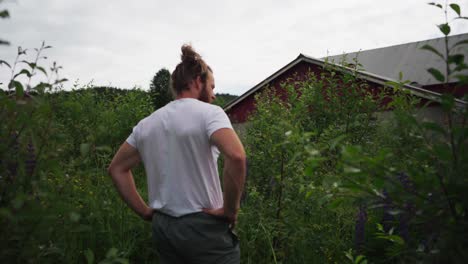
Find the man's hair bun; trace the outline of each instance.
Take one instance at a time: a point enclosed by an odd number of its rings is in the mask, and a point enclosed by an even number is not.
[[[201,56],[196,52],[194,50],[189,44],[186,44],[182,46],[181,51],[182,51],[181,58],[182,62],[188,62],[199,61],[201,58]]]
[[[189,90],[189,85],[195,78],[200,77],[202,82],[205,84],[210,71],[212,73],[211,69],[202,58],[192,47],[190,44],[184,44],[181,48],[182,53],[181,56],[181,61],[176,67],[174,71],[171,76],[171,85],[175,95],[179,94],[185,90]]]

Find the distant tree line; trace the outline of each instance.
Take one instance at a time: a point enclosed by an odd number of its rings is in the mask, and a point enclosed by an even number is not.
[[[173,97],[170,86],[170,72],[165,68],[163,68],[157,72],[150,82],[149,91],[142,90],[138,90],[141,94],[149,93],[154,110],[156,110],[164,106],[168,103],[173,100]],[[118,97],[127,95],[132,92],[134,93],[135,89],[131,90],[122,88],[105,86],[92,86],[93,91],[97,93],[102,100],[106,100],[115,101]],[[238,97],[237,95],[232,95],[228,93],[216,93],[216,99],[213,104],[223,107],[228,103]],[[73,93],[86,93],[87,87],[82,89],[66,90],[61,90],[54,93],[57,96]],[[36,96],[38,91],[32,90],[27,92],[27,95]],[[14,90],[4,91],[0,89],[0,92],[10,93],[14,93]]]

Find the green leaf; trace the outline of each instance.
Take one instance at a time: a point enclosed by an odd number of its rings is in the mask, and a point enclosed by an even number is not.
[[[452,49],[457,46],[461,45],[465,45],[468,44],[468,39],[464,40],[458,42],[453,45],[451,49]]]
[[[129,264],[129,261],[127,259],[121,258],[117,258],[113,261],[121,264]]]
[[[9,18],[10,16],[8,10],[4,10],[0,11],[0,18]]]
[[[372,190],[376,196],[380,197],[381,198],[385,199],[386,197],[383,193],[383,192],[374,188],[373,190],[372,188]]]
[[[383,226],[379,223],[377,223],[377,229],[382,232],[385,232]]]
[[[30,62],[23,60],[24,61],[20,61],[26,64],[32,69],[36,68],[37,64],[36,66],[36,63]]]
[[[25,49],[23,50],[20,45],[18,48],[18,55],[26,55],[27,53],[27,49]]]
[[[399,245],[404,245],[405,243],[404,241],[400,236],[396,235],[389,235],[391,236],[387,236],[385,239],[389,240]]]
[[[10,43],[11,42],[7,41],[0,39],[0,45],[10,45]]]
[[[3,219],[11,220],[13,219],[13,215],[10,209],[8,208],[0,208],[0,218]]]
[[[91,144],[87,143],[82,143],[80,146],[80,152],[82,156],[87,156],[85,155],[89,154],[91,148]]]
[[[6,61],[2,60],[0,60],[0,65],[4,64],[8,67],[11,68],[11,67]]]
[[[451,4],[450,3],[450,7],[457,13],[460,18],[461,14],[460,8],[458,4],[453,4],[455,3]]]
[[[434,153],[436,154],[437,160],[442,161],[450,161],[452,154],[450,147],[446,144],[438,144],[433,146]]]
[[[107,146],[99,146],[95,148],[96,150],[96,151],[108,153],[112,153],[112,151],[111,147]]]
[[[305,176],[312,176],[314,172],[314,167],[315,169],[318,165],[318,161],[317,163],[312,163],[312,160],[307,167],[306,165],[305,171],[304,169]],[[310,164],[311,163],[313,164]]]
[[[450,33],[451,29],[449,25],[447,24],[449,23],[444,23],[446,24],[442,24],[438,25],[439,28],[442,33],[446,36],[448,36]]]
[[[458,215],[464,216],[465,212],[463,211],[465,211],[463,205],[461,203],[457,203],[455,206],[455,209]]]
[[[449,55],[447,62],[450,64],[451,64],[455,63],[454,64],[458,65],[462,63],[463,63],[464,59],[464,55],[462,54],[455,54],[453,55]]]
[[[432,5],[438,7],[442,9],[443,8],[441,4],[437,4],[437,3],[432,2],[427,4]]]
[[[79,214],[75,212],[71,212],[69,215],[71,221],[73,222],[77,222],[79,221],[81,217],[80,214]]]
[[[11,89],[15,88],[16,96],[22,98],[24,95],[24,90],[23,85],[19,82],[15,80],[12,80],[8,86],[10,90]]]
[[[468,76],[462,74],[458,74],[458,75],[453,76],[459,80],[459,84],[461,85],[464,84],[468,84]]]
[[[431,130],[438,133],[442,135],[446,135],[446,133],[445,129],[438,124],[433,122],[423,122],[422,125],[425,129]]]
[[[47,76],[48,75],[46,71],[43,67],[38,66],[35,68],[42,72]]]
[[[46,88],[51,87],[51,85],[47,83],[42,82],[33,88],[37,91],[38,91],[39,94],[43,94]]]
[[[399,73],[399,79],[397,80],[402,81],[403,79],[403,73],[401,70]]]
[[[330,194],[326,194],[326,195],[319,198],[318,201],[317,201],[320,206],[325,204],[326,203],[332,198],[333,198],[333,194],[329,193]]]
[[[386,84],[384,85],[386,85],[396,90],[400,89],[402,87],[401,83],[392,81],[388,81],[384,83]]]
[[[345,166],[344,169],[344,173],[351,174],[360,173],[361,171],[361,169],[350,166]]]
[[[88,248],[88,249],[85,250],[84,254],[88,264],[93,264],[94,262],[94,254],[92,250]]]
[[[433,47],[427,44],[423,46],[419,49],[426,50],[430,51],[438,56],[443,59],[444,59],[443,55],[437,50]]]
[[[115,248],[111,248],[106,254],[106,258],[113,258],[117,257],[118,250]]]
[[[338,146],[337,145],[341,144],[341,143],[345,138],[346,140],[347,135],[345,134],[343,134],[335,138],[331,141],[330,149],[334,149]]]
[[[360,264],[361,262],[362,261],[363,261],[365,257],[362,255],[358,255],[355,260],[355,262],[356,264]]]
[[[354,261],[354,259],[352,253],[352,249],[348,249],[350,250],[344,252],[346,257],[350,260],[353,261]]]
[[[62,83],[68,81],[68,79],[64,78],[65,79],[60,79],[55,81],[54,84],[57,84]]]
[[[468,69],[468,65],[464,63],[461,63],[457,65],[453,70],[453,72],[458,72],[462,71],[466,69]]]
[[[19,97],[23,97],[24,95],[24,90],[23,86],[20,82],[16,81],[13,81],[14,83],[16,94]]]
[[[14,78],[23,74],[25,74],[29,77],[33,76],[32,75],[28,70],[24,69],[23,68],[20,72],[15,75],[14,74]]]
[[[444,76],[440,71],[434,68],[429,68],[427,71],[437,80],[441,82],[444,82],[445,81],[445,77]]]
[[[336,209],[343,205],[344,201],[341,199],[335,199],[328,204],[328,205],[330,209]]]
[[[24,206],[25,198],[23,194],[20,194],[16,196],[13,200],[14,201],[11,201],[12,206],[14,209],[18,209],[22,208],[23,204]]]
[[[455,100],[453,95],[447,94],[443,94],[441,97],[441,104],[443,109],[448,112],[449,111],[451,111],[455,105]]]

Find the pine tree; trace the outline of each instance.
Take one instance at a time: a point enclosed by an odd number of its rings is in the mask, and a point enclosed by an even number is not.
[[[172,95],[170,89],[170,79],[171,75],[168,69],[163,68],[157,72],[153,78],[150,83],[150,93],[152,100],[155,111],[156,110],[164,106],[172,100]]]

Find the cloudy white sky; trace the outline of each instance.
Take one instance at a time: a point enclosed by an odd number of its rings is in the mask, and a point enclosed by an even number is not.
[[[150,80],[157,71],[164,67],[172,72],[180,58],[180,46],[190,42],[214,70],[217,92],[240,95],[294,59],[301,53],[318,58],[330,55],[382,47],[441,37],[436,25],[445,21],[440,9],[427,5],[428,0],[265,0],[235,0],[231,1],[211,0],[177,0],[173,1],[147,0],[4,0],[0,5],[0,9],[8,8],[11,18],[0,21],[0,38],[11,42],[11,46],[0,46],[0,59],[13,63],[18,45],[30,49],[40,46],[42,40],[55,47],[47,51],[48,60],[42,63],[45,67],[56,61],[63,66],[62,76],[71,80],[64,86],[68,89],[75,83],[84,85],[92,81],[93,85],[109,85],[122,88],[138,87],[148,89]],[[452,24],[452,34],[468,33],[468,23],[459,21]],[[459,4],[463,15],[468,16],[468,0],[452,0],[451,2]],[[6,67],[0,67],[0,82],[7,82],[11,74]]]

